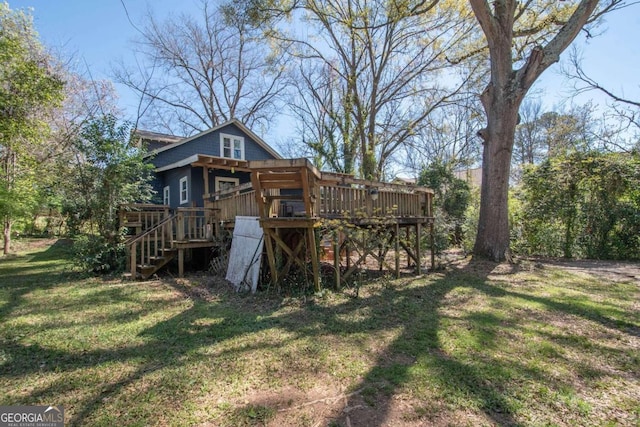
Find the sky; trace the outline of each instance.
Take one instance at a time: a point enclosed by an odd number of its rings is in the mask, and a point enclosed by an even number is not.
[[[155,16],[162,18],[183,13],[197,13],[199,3],[194,0],[155,0],[151,2],[140,0],[14,0],[7,3],[13,9],[31,8],[35,26],[44,44],[67,55],[73,55],[82,71],[87,69],[93,79],[110,79],[114,76],[112,71],[118,61],[130,62],[134,59],[131,52],[137,31],[135,27],[142,28],[147,10],[152,10]],[[584,35],[579,36],[577,43],[582,52],[584,70],[593,78],[612,91],[636,100],[640,100],[640,4],[608,15],[604,24],[599,29],[604,33],[586,42]],[[556,64],[546,71],[534,88],[540,95],[546,108],[561,108],[571,101],[564,101],[570,93],[570,84],[560,75],[560,66]],[[120,97],[119,106],[133,116],[137,103],[137,97],[124,86],[115,85]],[[600,103],[606,102],[606,97],[591,92],[574,101],[581,104],[591,98]],[[282,134],[276,129],[270,131],[276,135]],[[566,51],[562,58],[569,57]]]

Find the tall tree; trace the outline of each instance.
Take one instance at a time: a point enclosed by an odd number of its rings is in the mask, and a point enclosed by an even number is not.
[[[329,168],[346,173],[357,173],[368,179],[380,178],[388,162],[399,149],[413,140],[428,123],[426,119],[440,107],[451,102],[465,80],[449,79],[450,87],[446,87],[437,78],[445,76],[452,65],[447,56],[456,54],[472,33],[473,25],[471,13],[451,7],[440,8],[437,1],[414,5],[376,0],[309,0],[294,4],[303,18],[309,34],[287,34],[273,30],[268,34],[289,45],[289,52],[300,61],[296,83],[297,94],[292,103],[294,114],[300,120],[304,142],[322,157]]]
[[[210,0],[202,0],[199,17],[184,15],[160,21],[150,13],[146,24],[137,43],[141,61],[137,70],[127,69],[123,66],[116,70],[116,79],[141,95],[145,108],[141,122],[164,131],[187,135],[208,129],[236,117],[251,127],[268,126],[275,113],[278,98],[285,87],[282,77],[284,72],[282,53],[270,48],[260,32],[247,16],[234,13],[232,8],[219,9]]]
[[[599,6],[599,0],[582,0],[576,3],[572,2],[497,0],[490,3],[486,0],[470,0],[471,7],[485,35],[489,49],[490,65],[490,81],[480,97],[487,119],[487,127],[479,132],[484,141],[483,156],[483,174],[479,223],[474,249],[476,255],[498,261],[510,258],[508,211],[507,198],[512,154],[520,104],[533,84],[547,68],[559,60],[559,56],[574,40],[584,26],[596,19],[604,13],[623,6],[625,2],[621,0],[608,0]]]
[[[595,141],[601,132],[600,122],[594,115],[594,104],[575,105],[566,110],[554,111],[543,111],[540,101],[529,101],[525,100],[520,109],[521,124],[517,124],[513,152],[513,167],[517,170],[528,164],[537,164],[549,157],[564,155],[574,151],[584,151],[595,148]]]
[[[454,170],[466,168],[479,163],[481,146],[476,135],[477,131],[482,127],[481,118],[481,105],[470,95],[467,99],[446,106],[430,115],[423,129],[419,131],[411,142],[405,145],[395,159],[395,163],[401,165],[405,171],[419,172],[425,169],[425,165],[441,163]]]
[[[150,184],[153,167],[144,161],[144,150],[131,140],[131,124],[121,123],[116,116],[108,114],[93,118],[85,122],[73,143],[73,149],[76,155],[76,161],[65,176],[71,183],[64,187],[63,209],[72,228],[79,229],[81,225],[87,225],[90,232],[97,234],[110,243],[117,244],[120,237],[118,228],[117,215],[118,207],[123,204],[135,202],[148,202],[154,194]]]
[[[11,10],[7,3],[0,3],[0,163],[1,167],[0,188],[0,215],[3,221],[4,255],[9,252],[11,244],[11,230],[17,216],[25,213],[35,196],[33,181],[37,175],[37,154],[41,152],[42,143],[48,130],[46,124],[41,120],[40,111],[58,103],[62,98],[63,82],[55,72],[52,59],[48,56],[39,42],[33,26],[32,17],[25,12]]]
[[[579,94],[592,91],[599,92],[607,96],[611,101],[610,107],[613,112],[614,118],[621,119],[623,125],[619,130],[621,133],[627,131],[630,127],[640,132],[640,99],[633,99],[615,91],[611,88],[604,87],[599,83],[584,70],[578,51],[575,49],[571,52],[570,65],[564,68],[563,72],[565,76],[574,82],[574,93]],[[616,144],[620,148],[626,149]]]

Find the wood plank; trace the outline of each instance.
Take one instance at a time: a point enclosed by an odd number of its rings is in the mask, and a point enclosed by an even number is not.
[[[421,223],[417,223],[416,226],[416,258],[417,266],[416,271],[418,275],[422,274],[421,271],[422,267],[421,262],[421,249],[420,245],[421,231]]]
[[[268,200],[297,200],[302,201],[303,197],[302,195],[271,195],[264,197]]]
[[[303,177],[301,171],[297,171],[293,172],[271,172],[261,173],[260,178],[261,182],[268,181],[289,181],[293,180],[296,181],[300,181]]]
[[[307,169],[303,169],[300,173],[302,182],[303,198],[305,209],[307,216],[311,216],[313,212],[313,208],[311,202],[311,192],[309,182],[309,177]]]
[[[279,280],[278,270],[276,264],[276,258],[274,252],[272,236],[271,231],[263,227],[264,232],[264,236],[268,259],[271,275],[272,283],[277,284]]]
[[[340,251],[340,233],[338,230],[334,230],[333,235],[334,254],[334,258],[335,280],[336,290],[340,290],[341,286],[340,267],[341,256]]]
[[[266,181],[268,182],[260,181],[260,190],[277,189],[301,189],[301,183],[299,182],[274,181]]]
[[[396,279],[400,278],[400,247],[399,243],[400,239],[400,231],[399,224],[397,223],[395,224],[394,235],[394,240],[395,262],[395,275]]]

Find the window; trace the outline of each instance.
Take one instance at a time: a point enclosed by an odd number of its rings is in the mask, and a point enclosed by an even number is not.
[[[186,176],[182,178],[181,178],[179,183],[180,195],[180,204],[183,204],[188,202],[188,180]]]
[[[225,134],[221,134],[221,157],[234,159],[239,160],[244,160],[245,156],[244,149],[244,138],[242,137]]]
[[[228,189],[239,185],[239,179],[237,178],[219,177],[215,177],[215,190],[216,192]]]
[[[171,205],[170,204],[170,186],[165,186],[163,190],[163,204],[167,206]]]

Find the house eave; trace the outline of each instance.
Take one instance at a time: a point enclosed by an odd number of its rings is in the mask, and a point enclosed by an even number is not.
[[[261,138],[248,128],[241,122],[237,119],[232,119],[219,125],[190,137],[188,137],[179,142],[171,144],[171,145],[154,150],[144,156],[145,158],[154,156],[162,152],[170,150],[210,133],[217,131],[229,125],[233,124],[235,125],[252,139],[261,147],[276,159],[282,159],[282,156],[278,153]]]
[[[155,172],[158,173],[173,169],[182,167],[190,165],[195,162],[198,161],[198,154],[193,154],[195,155],[190,156],[179,161],[171,164],[160,167],[155,169]]]

